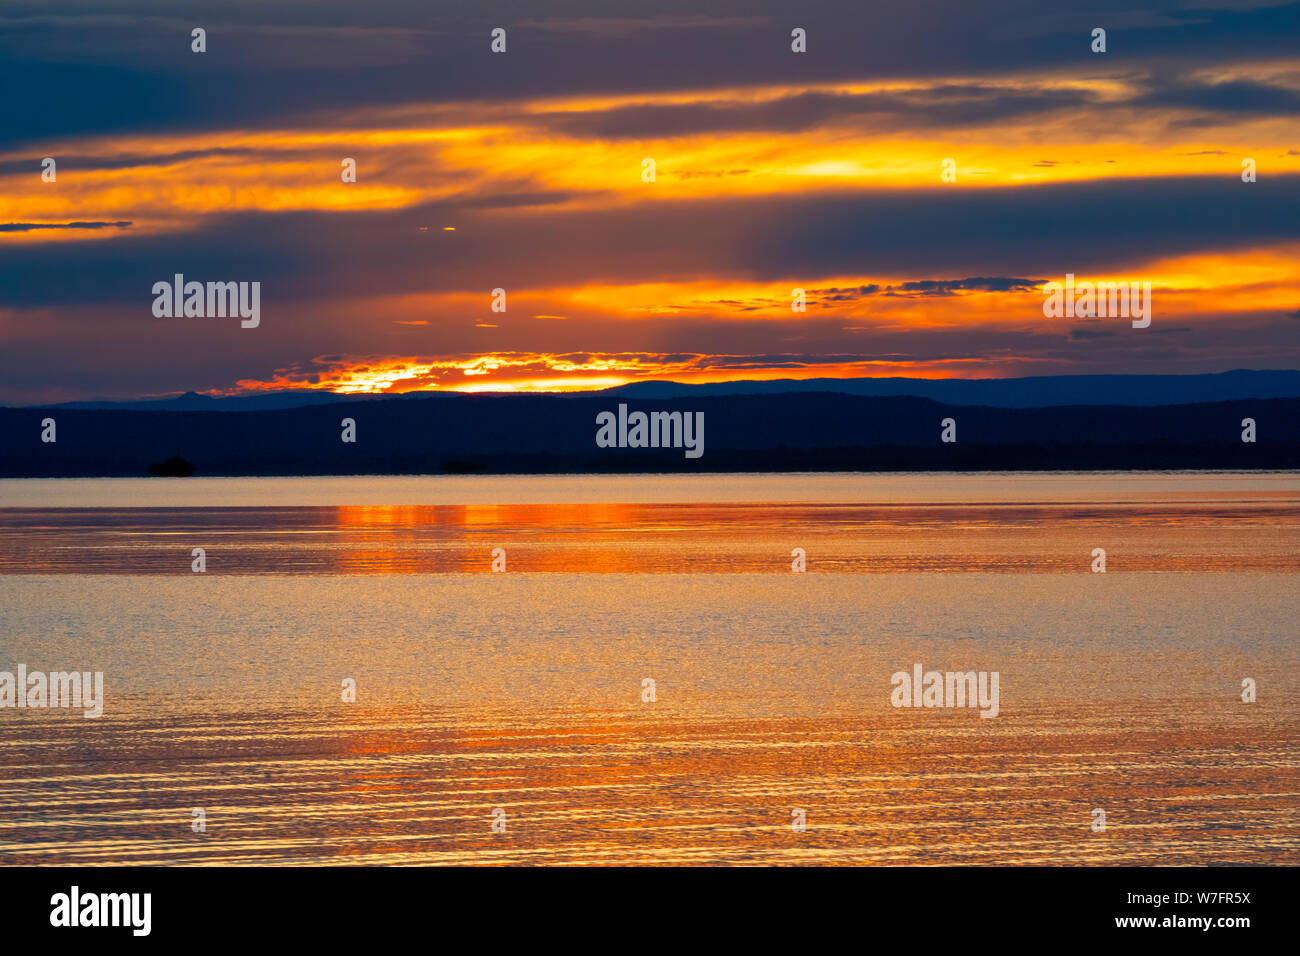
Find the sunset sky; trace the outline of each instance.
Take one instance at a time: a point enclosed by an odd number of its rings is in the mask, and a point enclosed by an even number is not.
[[[681,381],[881,375],[968,377],[1300,367],[1300,4],[1226,0],[1080,3],[1037,0],[710,4],[651,2],[245,2],[0,2],[0,403],[316,388],[344,391],[578,389],[665,378]],[[1045,319],[1042,284],[1065,277],[1152,282],[1155,315],[1147,330],[1120,319]],[[261,325],[251,330],[228,318],[155,318],[151,286],[178,273],[193,281],[261,281]],[[207,29],[207,53],[190,52],[192,28]],[[1107,53],[1090,52],[1092,28],[1107,29]],[[490,52],[492,28],[507,30],[507,52]],[[356,158],[357,183],[341,182],[342,158]],[[791,52],[793,28],[807,30],[807,53]],[[42,158],[56,158],[57,182],[41,181]],[[806,289],[807,312],[791,312],[794,287]],[[1256,161],[1258,182],[1242,183],[1244,158]],[[940,181],[944,159],[956,160],[956,183]],[[490,310],[496,287],[507,290],[507,311]],[[656,182],[642,182],[643,159],[656,161]]]

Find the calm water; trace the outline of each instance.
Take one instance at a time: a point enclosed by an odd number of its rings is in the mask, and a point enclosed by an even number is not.
[[[97,721],[59,710],[0,709],[0,863],[1053,863],[1300,863],[1300,652],[1297,648],[1300,475],[1132,475],[904,475],[153,480],[0,482],[0,669],[103,670],[108,703]],[[893,709],[890,675],[918,663],[929,669],[999,671],[1000,716],[982,720],[974,709]],[[488,573],[494,546],[507,549],[509,573]],[[789,573],[794,547],[807,550],[808,574]],[[208,573],[191,573],[191,548],[206,548]],[[1094,547],[1107,549],[1107,574],[1089,573]],[[1258,682],[1258,703],[1240,702],[1242,678]],[[342,679],[357,681],[357,703],[340,701]],[[491,832],[492,809],[506,811],[506,833]],[[1107,811],[1107,832],[1090,830],[1095,807]],[[791,832],[794,808],[807,812],[807,832]],[[206,810],[207,832],[191,831],[193,809]],[[642,702],[643,678],[655,680],[656,701]]]

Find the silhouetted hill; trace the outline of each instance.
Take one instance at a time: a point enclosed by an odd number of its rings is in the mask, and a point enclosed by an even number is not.
[[[828,392],[877,397],[908,396],[927,398],[954,405],[980,405],[1005,408],[1028,408],[1064,405],[1106,405],[1149,406],[1228,401],[1257,398],[1300,398],[1300,371],[1274,370],[1238,370],[1221,373],[1185,375],[1072,375],[993,379],[959,379],[871,378],[746,381],[700,384],[686,384],[667,381],[644,381],[587,394],[649,399],[812,392]],[[79,401],[47,406],[60,409],[242,411],[334,405],[357,401],[359,396],[316,391],[292,390],[216,399],[191,392],[170,398],[123,401]],[[446,394],[442,392],[418,391],[365,398],[383,401],[418,401]]]
[[[622,399],[630,411],[704,412],[704,457],[689,460],[682,449],[597,448],[597,413],[618,410],[619,397],[607,395],[486,395],[435,393],[413,400],[340,400],[327,406],[235,412],[50,409],[0,409],[0,473],[9,476],[146,475],[153,464],[178,456],[194,464],[196,475],[535,472],[717,471],[750,470],[1300,468],[1300,399],[1267,399],[1142,408],[1094,406],[1013,409],[946,405],[926,398],[857,396],[831,393],[723,396],[657,400]],[[1256,420],[1259,440],[1251,445],[1240,440],[1243,418]],[[940,442],[941,419],[956,419],[957,443]],[[41,443],[41,420],[56,419],[57,443]],[[340,439],[344,417],[356,420],[356,443]]]
[[[894,377],[842,379],[781,380],[691,384],[662,381],[638,382],[605,390],[602,394],[654,399],[712,395],[769,394],[792,392],[835,392],[866,396],[911,396],[928,398],[954,405],[981,405],[1004,408],[1027,408],[1070,405],[1105,405],[1148,406],[1227,401],[1254,398],[1300,398],[1300,370],[1238,370],[1221,373],[1185,375],[1071,375],[994,379],[921,379]]]
[[[356,395],[342,395],[323,391],[288,390],[261,394],[216,398],[191,392],[175,397],[118,401],[80,401],[61,403],[46,407],[58,409],[101,410],[184,411],[242,411],[292,408],[333,404],[356,400]]]

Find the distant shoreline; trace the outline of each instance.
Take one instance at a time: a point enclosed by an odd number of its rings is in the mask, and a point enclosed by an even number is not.
[[[144,411],[132,409],[0,408],[0,477],[137,477],[156,470],[210,477],[460,474],[467,475],[791,472],[1260,470],[1300,468],[1300,398],[1267,398],[1178,405],[1005,408],[944,404],[927,398],[808,392],[648,399],[599,395],[446,395],[420,400],[359,400],[307,407],[245,411]],[[703,416],[703,455],[687,458],[682,448],[599,447],[597,422],[620,404],[634,411]]]

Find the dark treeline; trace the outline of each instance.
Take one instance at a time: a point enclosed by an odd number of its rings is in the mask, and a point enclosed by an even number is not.
[[[1300,468],[1300,398],[1262,399],[1153,407],[1077,406],[1019,409],[947,405],[925,398],[860,396],[826,392],[636,399],[605,395],[495,395],[437,394],[411,399],[362,399],[308,407],[236,412],[0,408],[0,474],[11,477],[136,476],[185,472],[173,459],[192,464],[196,475],[636,472],[645,471],[906,470]],[[682,449],[597,448],[597,413],[616,412],[621,401],[630,411],[704,413],[703,456],[688,459]],[[942,421],[955,419],[956,443],[941,442]],[[1258,440],[1242,442],[1243,419],[1254,419]],[[355,443],[341,441],[344,418],[355,420]],[[55,443],[41,441],[46,418],[55,419]]]

